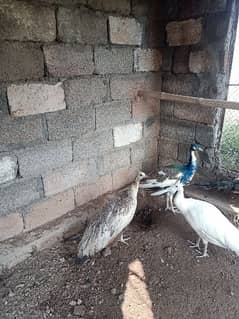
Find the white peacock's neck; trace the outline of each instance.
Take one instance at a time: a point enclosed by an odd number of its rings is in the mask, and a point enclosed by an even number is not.
[[[175,204],[178,209],[181,210],[183,209],[185,201],[184,202],[185,198],[184,195],[184,191],[183,187],[179,187],[175,196],[174,201]]]

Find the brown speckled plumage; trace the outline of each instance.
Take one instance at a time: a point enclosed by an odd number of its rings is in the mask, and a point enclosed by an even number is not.
[[[140,180],[146,175],[143,173],[139,173],[134,183],[133,183],[125,190],[118,193],[116,197],[109,199],[107,203],[104,206],[101,213],[95,217],[86,229],[78,247],[78,258],[81,258],[93,256],[94,254],[103,249],[115,239],[132,220],[134,216],[136,210],[137,204],[137,194]]]

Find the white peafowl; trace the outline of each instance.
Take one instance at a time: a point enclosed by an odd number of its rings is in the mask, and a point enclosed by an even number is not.
[[[197,257],[204,257],[208,256],[207,249],[209,242],[220,247],[234,251],[239,256],[239,231],[223,214],[218,208],[211,204],[205,201],[188,198],[184,198],[184,190],[182,185],[179,182],[178,185],[174,186],[176,193],[174,200],[174,203],[177,208],[194,230],[199,237],[196,243],[189,242],[192,244],[191,247],[196,248],[200,251],[200,241],[202,240],[204,247],[203,254]]]
[[[166,210],[172,210],[174,213],[175,211],[172,200],[173,198],[173,194],[170,190],[170,187],[174,186],[179,180],[184,186],[190,183],[196,172],[197,168],[197,159],[196,155],[197,151],[204,152],[204,150],[200,144],[196,143],[192,144],[191,143],[190,152],[189,162],[185,165],[170,165],[166,167],[168,173],[173,173],[175,174],[170,176],[162,171],[158,171],[159,175],[163,176],[163,179],[154,179],[146,180],[146,182],[140,184],[140,188],[149,190],[153,190],[158,189],[154,192],[150,196],[161,196],[162,194],[166,194]]]
[[[88,225],[78,246],[77,261],[82,264],[87,259],[103,249],[107,246],[129,225],[133,218],[136,210],[137,204],[137,195],[138,191],[139,183],[143,178],[147,177],[143,172],[139,172],[134,182],[128,187],[124,190],[118,193],[116,197],[110,199],[103,208],[101,213],[95,217],[95,219]],[[121,234],[121,241],[126,244],[126,238],[125,240]]]

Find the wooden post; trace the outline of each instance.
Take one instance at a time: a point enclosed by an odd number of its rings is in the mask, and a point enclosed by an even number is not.
[[[159,100],[170,101],[188,104],[198,105],[204,107],[222,108],[239,110],[239,102],[223,101],[225,100],[210,99],[197,97],[174,94],[162,92],[146,90],[141,90],[137,91],[137,96],[146,99],[152,99]]]

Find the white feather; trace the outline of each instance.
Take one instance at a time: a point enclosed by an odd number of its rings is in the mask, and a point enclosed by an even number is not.
[[[223,214],[218,208],[211,204],[205,201],[189,198],[185,198],[183,192],[183,187],[178,185],[178,191],[175,197],[174,202],[175,205],[180,211],[184,216],[187,221],[206,245],[209,241],[209,243],[234,251],[239,256],[239,231]]]

